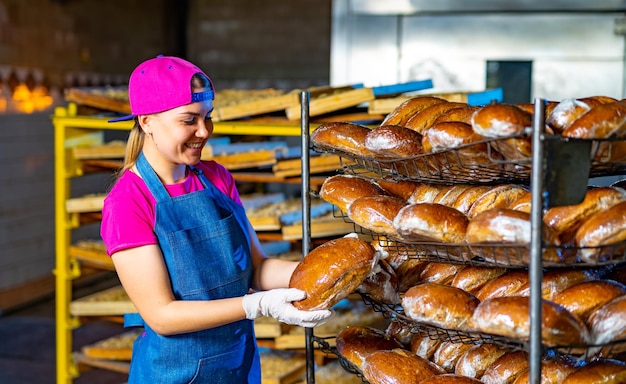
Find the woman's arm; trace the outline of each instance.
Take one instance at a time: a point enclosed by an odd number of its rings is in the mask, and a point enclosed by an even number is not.
[[[171,289],[170,281],[160,248],[156,245],[148,245],[120,251],[112,255],[112,259],[121,282],[126,292],[146,323],[157,333],[163,335],[168,335],[192,332],[219,326],[246,318],[241,297],[206,301],[196,301],[176,300]]]

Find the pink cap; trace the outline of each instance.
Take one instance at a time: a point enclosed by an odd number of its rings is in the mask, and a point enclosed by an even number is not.
[[[209,77],[197,66],[187,61],[177,57],[159,55],[155,58],[147,60],[138,65],[130,75],[128,93],[132,115],[109,120],[109,122],[113,122],[133,119],[136,115],[143,115],[161,112],[199,101],[214,100],[214,93],[213,89],[193,94],[191,87],[191,77],[199,72],[208,78],[211,83],[211,89],[213,85]]]

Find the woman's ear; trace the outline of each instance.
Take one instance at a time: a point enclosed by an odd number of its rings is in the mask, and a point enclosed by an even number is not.
[[[151,116],[149,115],[139,115],[138,118],[138,122],[141,128],[144,132],[146,134],[151,134],[152,132],[150,128],[150,121]]]

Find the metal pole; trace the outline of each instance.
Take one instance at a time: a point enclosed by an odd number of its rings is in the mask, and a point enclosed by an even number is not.
[[[310,93],[302,90],[301,95],[301,151],[302,155],[301,168],[302,181],[301,186],[302,214],[302,256],[305,257],[310,251],[311,226],[310,225],[310,167],[309,154],[310,142],[309,119],[309,113]],[[306,371],[306,382],[310,384],[315,384],[315,365],[313,339],[313,328],[305,328]]]
[[[542,317],[542,307],[541,284],[543,272],[542,267],[542,247],[543,243],[542,234],[544,197],[543,177],[544,173],[543,138],[545,122],[544,112],[545,108],[543,99],[535,99],[532,139],[531,197],[531,233],[529,275],[530,287],[530,354],[530,384],[540,384],[541,374],[542,339],[541,335]]]

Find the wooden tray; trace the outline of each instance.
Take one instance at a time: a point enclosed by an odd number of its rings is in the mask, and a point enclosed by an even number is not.
[[[93,194],[75,198],[73,198],[66,200],[66,211],[69,213],[98,212],[100,212],[102,209],[104,201],[106,194]]]
[[[70,313],[75,316],[114,316],[123,315],[127,313],[136,313],[137,311],[135,307],[130,300],[121,286],[117,286],[94,294],[75,300],[70,303]]]
[[[69,256],[75,258],[80,261],[85,265],[110,270],[114,270],[114,266],[111,258],[106,253],[105,247],[102,242],[92,241],[82,241],[70,246],[68,250]]]
[[[131,357],[133,344],[135,340],[143,331],[142,329],[135,329],[97,342],[93,344],[82,347],[81,352],[87,357],[94,359],[130,361]]]
[[[351,89],[325,96],[319,97],[311,97],[309,105],[309,116],[317,116],[355,106],[362,103],[371,101],[375,99],[374,91],[370,88],[360,88],[358,89]],[[301,108],[300,104],[286,109],[287,120],[300,120]]]

